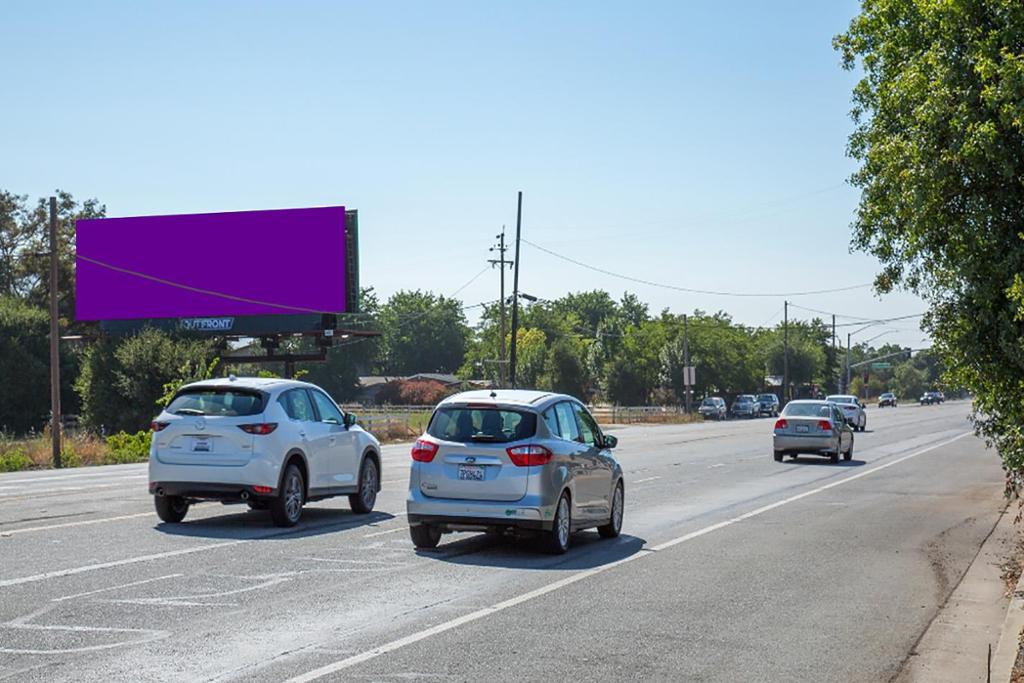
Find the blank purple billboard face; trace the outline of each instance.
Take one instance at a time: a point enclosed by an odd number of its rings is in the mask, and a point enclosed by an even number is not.
[[[345,207],[314,208],[78,220],[77,225],[76,319],[81,320],[128,320],[132,319],[322,313],[344,313],[346,297]]]

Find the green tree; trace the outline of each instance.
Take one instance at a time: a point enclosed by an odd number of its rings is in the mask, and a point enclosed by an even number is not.
[[[336,337],[333,345],[327,349],[325,362],[300,364],[299,368],[307,372],[305,380],[319,385],[338,401],[343,402],[354,400],[360,392],[359,379],[361,375],[370,374],[379,354],[379,337],[352,336],[347,339]],[[360,291],[360,314],[356,320],[341,320],[338,325],[344,328],[377,331],[380,305],[372,287]]]
[[[564,337],[554,341],[549,347],[545,361],[544,375],[540,385],[543,389],[575,396],[586,401],[588,397],[586,371],[582,361],[582,355],[578,347],[570,338]]]
[[[418,291],[397,291],[380,309],[380,324],[382,333],[381,348],[381,363],[386,373],[404,375],[420,372],[454,372],[463,365],[470,333],[461,304],[458,300]]]
[[[119,431],[136,432],[146,426],[158,410],[157,402],[166,392],[166,385],[205,371],[215,355],[213,340],[178,338],[148,327],[136,335],[120,339],[104,339],[88,347],[75,386],[82,400],[81,418],[85,426],[108,433]]]
[[[892,390],[902,401],[915,401],[928,387],[927,378],[924,371],[916,368],[911,363],[903,363],[896,368],[892,382]]]
[[[861,12],[834,42],[847,69],[862,68],[863,76],[853,90],[853,129],[847,150],[861,164],[851,181],[862,193],[853,229],[853,245],[878,257],[883,267],[875,282],[880,293],[903,286],[922,295],[930,305],[924,322],[945,365],[947,382],[970,389],[975,399],[975,423],[980,433],[996,444],[1014,484],[1024,472],[1024,403],[1020,399],[1024,381],[1024,244],[1021,234],[1021,217],[1024,213],[1024,21],[1024,9],[1019,0],[864,0]]]

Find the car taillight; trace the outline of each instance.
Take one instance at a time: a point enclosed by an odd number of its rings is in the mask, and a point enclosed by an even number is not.
[[[521,467],[539,465],[544,465],[550,462],[552,458],[552,454],[550,450],[543,446],[537,445],[524,445],[506,449],[508,455],[514,465]]]
[[[150,425],[150,429],[154,432],[158,432],[166,428],[169,424],[169,422],[161,421],[152,421]]]
[[[272,491],[272,487],[255,485],[252,490],[258,494],[268,494]]]
[[[247,433],[257,435],[266,435],[271,433],[277,428],[277,423],[256,423],[254,424],[248,424],[238,425],[240,429],[241,429]]]
[[[818,424],[819,429],[822,431],[833,431],[833,426],[831,422],[827,420],[821,420]]]
[[[784,429],[788,429],[788,423],[786,419],[779,419],[775,424],[774,428],[777,430]]]
[[[421,439],[415,442],[411,450],[411,456],[414,461],[423,462],[431,462],[435,456],[438,450],[438,444]]]

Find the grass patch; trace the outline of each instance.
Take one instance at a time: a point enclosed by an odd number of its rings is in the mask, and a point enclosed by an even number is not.
[[[106,437],[84,432],[74,432],[63,435],[61,446],[61,463],[64,468],[145,462],[148,458],[151,432],[141,431],[133,434],[123,432]],[[0,472],[12,472],[33,469],[52,469],[52,444],[48,428],[41,433],[15,438],[0,434]]]

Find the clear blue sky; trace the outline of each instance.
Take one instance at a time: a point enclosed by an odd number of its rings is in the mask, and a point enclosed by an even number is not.
[[[0,113],[0,187],[37,197],[59,188],[104,201],[111,216],[343,204],[360,210],[363,285],[373,285],[383,297],[408,287],[449,294],[480,271],[501,224],[514,228],[516,190],[524,190],[524,236],[541,245],[603,268],[684,287],[763,292],[806,290],[870,282],[878,267],[872,257],[849,253],[849,225],[859,195],[844,183],[854,166],[844,155],[853,74],[841,71],[830,41],[858,10],[853,0],[794,2],[430,2],[4,3],[0,42],[7,97]],[[524,245],[521,289],[546,299],[589,288],[635,292],[656,311],[728,310],[740,322],[756,325],[781,319],[782,299],[709,297],[631,284],[573,266]],[[801,305],[858,316],[881,317],[921,312],[924,304],[907,293],[878,298],[866,290],[792,299]],[[497,271],[483,275],[459,295],[468,303],[497,299]],[[923,335],[912,321],[876,341],[921,346]]]

